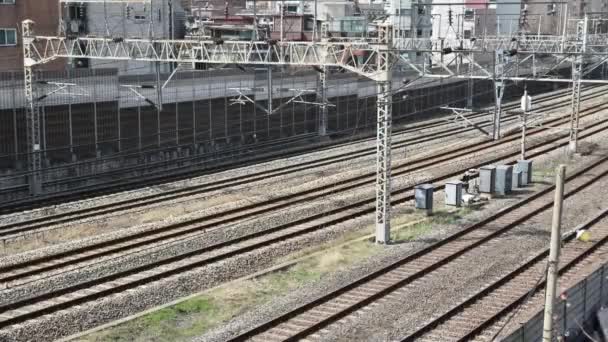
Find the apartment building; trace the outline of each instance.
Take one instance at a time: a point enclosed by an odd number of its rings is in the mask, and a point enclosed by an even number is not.
[[[153,39],[184,38],[185,14],[180,1],[176,0],[153,0],[149,2],[141,3],[86,3],[73,2],[68,4],[61,9],[65,28],[68,35],[86,36]],[[76,59],[70,62],[75,68],[117,68],[121,75],[130,74],[145,74],[154,72],[155,64],[146,62],[95,60]],[[171,64],[162,64],[162,72],[170,72]]]

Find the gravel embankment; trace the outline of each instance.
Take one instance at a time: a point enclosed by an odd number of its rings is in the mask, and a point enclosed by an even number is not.
[[[334,238],[354,229],[373,222],[373,215],[368,215],[359,219],[325,229],[317,233],[309,235],[192,271],[120,294],[56,314],[45,316],[37,320],[13,327],[0,332],[0,339],[5,338],[11,340],[46,340],[79,331],[171,300],[256,271],[272,265],[276,258],[287,255],[292,252]],[[351,192],[343,195],[333,195],[328,199],[279,213],[275,216],[267,217],[230,228],[230,233],[219,230],[207,233],[185,245],[177,245],[164,249],[162,253],[133,257],[127,261],[123,260],[115,263],[104,263],[103,267],[86,269],[88,273],[80,272],[54,279],[28,289],[39,291],[64,282],[70,282],[87,277],[98,275],[97,271],[102,272],[110,272],[123,264],[149,262],[156,257],[162,258],[173,253],[184,252],[184,248],[199,248],[206,243],[211,243],[216,239],[225,239],[228,234],[242,234],[276,225],[318,210],[341,204],[361,197],[365,193],[374,195],[371,188]],[[353,274],[362,274],[376,266],[403,253],[425,245],[425,241],[388,247],[387,254],[353,270]],[[108,234],[15,256],[3,259],[2,262],[9,262],[22,258],[30,258],[37,253],[55,252],[97,239],[106,239],[112,235]],[[406,184],[416,184],[425,173],[418,173],[395,179],[395,188]],[[474,215],[488,215],[512,199],[493,201],[487,211]],[[32,293],[25,288],[7,291],[5,298],[15,298]],[[422,239],[435,239],[440,238],[456,227],[445,227]],[[487,156],[487,152],[451,162],[461,166],[482,157]],[[313,291],[324,291],[336,285],[331,283],[332,276],[325,280],[328,284],[318,283]],[[334,277],[343,282],[353,278],[342,273]],[[134,228],[131,232],[137,229],[155,229],[153,224],[148,226]],[[128,234],[127,229],[110,234]],[[519,141],[515,141],[512,148],[517,149]],[[319,186],[319,183],[301,186]],[[193,216],[201,215],[197,211]],[[271,312],[278,313],[276,308]]]
[[[355,190],[350,190],[344,193],[334,193],[327,197],[301,205],[288,208],[277,213],[261,216],[251,220],[245,220],[229,226],[219,226],[215,229],[206,233],[195,233],[186,238],[154,247],[148,248],[138,253],[130,253],[121,257],[111,256],[83,264],[73,270],[63,269],[53,276],[6,290],[0,294],[0,299],[10,301],[28,297],[33,294],[59,289],[72,284],[114,273],[191,251],[195,250],[242,235],[260,231],[307,216],[323,212],[330,209],[337,209],[349,203],[353,203],[365,198],[373,198],[375,189],[372,185]],[[50,249],[54,254],[68,247],[74,248],[90,245],[92,241],[102,241],[124,235],[127,230],[123,230],[116,233],[106,234],[102,237],[97,237],[47,249],[41,249],[28,253],[17,255],[3,259],[4,264],[12,264],[18,261],[27,260],[37,256],[48,255]],[[404,177],[395,177],[393,183],[394,189],[415,185],[428,177],[427,171],[411,173]],[[494,153],[484,151],[451,161],[448,166],[458,168],[465,168],[473,162],[478,162],[489,157],[494,157]],[[159,227],[158,223],[143,228],[129,229],[128,231],[149,231]],[[516,152],[518,142],[514,142],[508,145]],[[285,190],[295,192],[299,190],[296,186]],[[301,187],[314,186],[314,184],[306,184]],[[219,212],[224,208],[220,207],[215,212]],[[180,220],[187,218],[183,215]]]
[[[349,317],[349,319],[329,328],[322,336],[322,340],[333,341],[369,341],[392,340],[405,335],[434,314],[443,312],[494,278],[514,268],[547,244],[551,217],[551,212],[547,211],[492,243],[468,253],[458,260],[460,267],[443,268],[429,279],[397,292],[390,299],[372,306],[362,314]],[[335,274],[240,316],[224,326],[196,340],[201,341],[221,341],[235,333],[255,324],[263,322],[297,305],[304,303],[363,275],[371,269],[376,269],[395,259],[429,244],[416,242],[415,243],[390,246],[385,253],[360,265],[354,266],[348,271]],[[581,218],[593,215],[604,204],[602,196],[597,196],[595,189],[608,186],[608,179],[604,179],[596,185],[588,188],[575,197],[565,200],[564,230],[570,229],[581,223]],[[538,169],[552,167],[564,158],[562,149],[538,160],[534,166]],[[419,240],[432,242],[458,227],[447,227],[434,227],[435,232],[428,236],[421,237]],[[570,165],[579,165],[600,155],[606,155],[606,150],[595,150],[592,156],[576,158]],[[492,202],[484,214],[507,205],[508,199],[500,199]],[[586,141],[584,145],[603,142],[605,134]],[[472,221],[480,219],[481,214],[476,212],[477,218],[468,218]]]
[[[195,178],[186,181],[182,181],[90,199],[6,216],[0,218],[3,222],[10,223],[48,215],[54,213],[68,212],[80,208],[87,208],[109,203],[119,200],[138,198],[144,195],[157,194],[169,190],[187,186],[204,184],[217,180],[228,179],[256,172],[272,169],[278,165],[292,165],[305,161],[315,160],[322,156],[327,156],[351,152],[364,147],[373,147],[375,142],[371,139],[348,146],[340,147],[289,158],[283,160],[264,163],[252,166]],[[67,235],[68,239],[93,235],[138,224],[146,223],[156,217],[160,218],[166,213],[182,213],[186,214],[198,208],[197,202],[207,200],[211,196],[233,192],[230,188],[224,191],[186,198],[166,202],[146,208],[139,208],[117,214],[105,215],[99,217],[76,222],[67,226],[77,233]],[[395,157],[420,153],[438,145],[444,145],[449,142],[466,141],[478,137],[479,132],[472,131],[433,141],[409,146],[405,149],[395,149]],[[356,168],[362,163],[364,164],[374,160],[372,156],[351,161],[346,165],[337,164],[326,169],[322,174],[338,172],[346,167]],[[306,181],[306,177],[313,177],[317,176],[316,172],[305,171],[291,176],[281,178],[281,184],[285,184],[291,181]],[[438,131],[437,127],[407,134],[409,138],[413,136],[427,134]],[[66,234],[61,235],[58,239],[53,239],[48,234],[42,238],[50,243],[58,243],[54,240],[66,241]],[[255,186],[267,186],[276,185],[276,180],[269,179],[255,184]],[[395,144],[402,139],[395,135]],[[473,120],[479,122],[487,118]],[[36,247],[43,242],[37,241]],[[558,100],[554,100],[546,103],[553,103]],[[230,201],[229,197],[223,201]]]

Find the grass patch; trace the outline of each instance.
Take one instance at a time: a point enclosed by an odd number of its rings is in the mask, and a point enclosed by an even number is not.
[[[185,341],[200,335],[240,314],[256,306],[269,301],[278,296],[284,295],[307,283],[318,280],[324,275],[345,269],[351,265],[383,250],[384,248],[366,240],[362,240],[332,248],[325,245],[326,252],[301,261],[286,270],[272,273],[257,278],[229,283],[211,290],[204,294],[113,327],[84,336],[78,341],[113,341],[117,342],[130,341]],[[366,235],[360,232],[360,236]]]
[[[555,172],[558,166],[562,164],[569,166],[575,161],[573,157],[567,153],[562,153],[559,157],[553,158],[535,168],[533,165],[533,181],[552,181],[555,177],[556,173]]]
[[[374,231],[374,226],[368,226],[356,231],[351,232],[336,240],[307,249],[286,257],[281,261],[290,261],[313,253],[320,252],[311,257],[299,261],[288,269],[264,275],[256,278],[231,282],[210,290],[203,294],[169,307],[154,312],[110,328],[87,335],[78,340],[91,342],[106,341],[122,342],[131,341],[141,342],[146,341],[158,342],[163,341],[187,341],[193,337],[202,335],[210,330],[251,309],[275,298],[296,290],[303,285],[316,281],[328,274],[344,270],[354,264],[383,251],[385,247],[377,245],[366,239],[360,239]],[[471,210],[463,209],[456,212],[438,211],[425,222],[411,223],[424,217],[422,213],[411,210],[395,216],[392,221],[394,240],[408,241],[430,232],[434,223],[453,223]]]
[[[421,222],[407,228],[398,230],[393,233],[391,238],[392,242],[397,243],[411,241],[431,231],[433,225],[429,222]]]
[[[398,225],[392,235],[392,239],[394,243],[406,242],[415,240],[420,237],[432,231],[434,225],[445,225],[456,224],[465,216],[471,213],[473,209],[469,207],[464,207],[455,211],[439,210],[435,211],[432,216],[428,217],[428,220],[406,227],[399,227]]]

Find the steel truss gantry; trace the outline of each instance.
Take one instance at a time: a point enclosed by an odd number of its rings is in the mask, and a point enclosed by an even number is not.
[[[377,82],[378,86],[377,187],[377,212],[376,219],[378,235],[378,242],[383,243],[390,241],[390,165],[392,106],[392,69],[396,54],[391,50],[392,42],[392,28],[388,25],[379,25],[379,39],[354,41],[330,39],[325,38],[318,42],[248,41],[196,40],[162,40],[113,38],[33,36],[33,21],[27,21],[23,23],[26,75],[26,90],[29,111],[28,122],[32,123],[31,132],[37,132],[38,136],[27,139],[33,143],[30,150],[37,151],[39,138],[37,107],[33,93],[33,86],[31,72],[33,67],[60,58],[79,58],[160,62],[259,65],[284,65],[321,67],[320,79],[322,110],[321,121],[321,133],[325,133],[327,118],[327,92],[326,77],[327,67],[339,67],[366,77]],[[31,154],[38,160],[32,160],[31,169],[37,177],[41,167],[38,153]],[[33,177],[33,183],[40,187],[39,179]]]
[[[392,108],[391,69],[397,62],[409,67],[421,77],[495,80],[497,84],[496,97],[499,106],[505,81],[527,81],[572,82],[579,85],[579,89],[574,91],[574,98],[580,97],[580,83],[608,83],[608,81],[583,79],[583,73],[579,71],[580,79],[574,80],[551,76],[550,72],[563,63],[577,64],[574,59],[581,57],[577,70],[582,71],[583,55],[586,61],[595,61],[595,68],[608,59],[608,35],[585,34],[582,50],[579,37],[565,35],[559,36],[486,37],[478,39],[459,39],[393,38],[390,25],[378,25],[378,38],[332,38],[309,42],[275,41],[174,40],[170,39],[133,39],[122,37],[85,37],[33,36],[32,21],[24,21],[23,26],[24,60],[30,159],[30,169],[32,173],[32,193],[39,192],[41,163],[38,151],[40,146],[39,116],[33,88],[32,67],[61,58],[80,58],[158,62],[253,65],[282,65],[318,67],[321,71],[319,85],[322,94],[319,100],[323,104],[320,117],[320,133],[324,133],[327,117],[326,71],[328,67],[342,68],[377,82],[378,113],[377,128],[376,235],[378,243],[384,243],[390,240],[390,222],[391,126]],[[553,68],[540,72],[536,71],[537,60],[548,56],[557,59]],[[432,65],[428,65],[426,57],[421,65],[411,61],[409,56],[417,52],[430,56],[440,55]],[[499,61],[490,67],[482,65],[482,59],[475,56],[492,54]],[[500,108],[496,109],[494,138],[499,138]],[[469,65],[462,74],[460,67],[463,62]],[[446,59],[447,54],[455,57]]]

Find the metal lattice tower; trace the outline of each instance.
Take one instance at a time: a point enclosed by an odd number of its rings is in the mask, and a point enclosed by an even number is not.
[[[588,25],[588,17],[585,16],[584,20],[578,21],[576,28],[577,49],[576,50],[577,54],[573,57],[572,68],[572,106],[570,131],[569,148],[571,153],[577,153],[580,106],[581,84],[581,79],[583,71],[584,59],[584,53],[586,52]]]
[[[390,241],[390,237],[391,177],[391,143],[392,121],[392,86],[391,55],[389,50],[392,45],[392,28],[388,25],[383,25],[378,27],[379,44],[382,48],[379,53],[378,57],[377,102],[377,170],[376,174],[377,178],[376,185],[376,243],[386,243]]]
[[[320,69],[318,77],[318,83],[317,102],[322,103],[319,113],[319,117],[318,134],[321,136],[326,136],[327,132],[328,116],[328,108],[327,104],[328,98],[327,74],[328,70],[326,66],[320,66]],[[326,42],[329,37],[329,24],[325,22],[321,24],[321,40]]]
[[[40,113],[36,100],[33,77],[34,53],[32,49],[32,45],[34,41],[33,32],[33,28],[34,22],[30,20],[25,20],[22,24],[24,62],[24,84],[26,105],[25,109],[26,113],[27,131],[28,161],[28,170],[30,173],[29,185],[30,183],[30,194],[35,195],[40,194],[42,188],[40,172],[42,165],[40,153],[41,146],[40,145],[41,140],[40,133]]]

